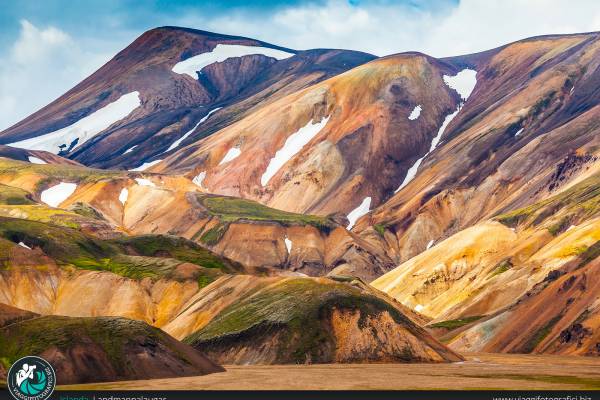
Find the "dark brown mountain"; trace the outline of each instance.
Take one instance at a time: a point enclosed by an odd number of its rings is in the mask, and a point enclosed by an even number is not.
[[[96,72],[54,102],[0,134],[0,143],[5,144],[37,137],[69,126],[98,110],[116,101],[124,95],[138,92],[141,104],[84,143],[66,143],[60,154],[87,165],[102,167],[137,167],[163,153],[212,110],[221,107],[219,112],[184,142],[192,141],[240,118],[243,113],[258,103],[281,96],[337,74],[374,58],[364,53],[341,50],[313,50],[298,52],[251,39],[175,27],[163,27],[145,33]],[[231,58],[205,66],[197,80],[188,75],[173,72],[172,68],[179,62],[194,56],[214,50],[218,45],[255,46],[285,52],[289,57],[282,60],[259,54]],[[57,153],[60,149],[54,146],[49,150]],[[133,151],[123,154],[134,146]]]

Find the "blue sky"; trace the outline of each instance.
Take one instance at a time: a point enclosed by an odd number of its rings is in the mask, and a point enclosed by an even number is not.
[[[133,35],[137,35],[150,28],[165,25],[179,25],[186,22],[201,21],[212,18],[225,18],[229,16],[236,15],[259,20],[266,15],[270,16],[287,9],[306,7],[325,8],[329,2],[325,0],[302,1],[298,0],[264,0],[260,1],[236,0],[214,1],[174,0],[85,0],[81,1],[59,0],[0,0],[2,7],[0,11],[0,49],[10,45],[19,34],[20,20],[25,19],[37,26],[56,26],[73,36],[88,38],[98,36],[110,41],[123,41],[127,44]],[[406,12],[417,10],[438,13],[457,5],[459,0],[350,0],[337,2],[356,9],[376,6],[402,9]]]
[[[13,124],[56,98],[95,70],[146,30],[157,26],[176,25],[251,37],[295,49],[331,47],[355,49],[383,55],[412,50],[421,51],[437,57],[480,51],[526,37],[542,34],[600,30],[600,8],[595,0],[319,0],[310,1],[290,0],[236,0],[214,1],[170,0],[0,0],[0,110],[0,130]]]

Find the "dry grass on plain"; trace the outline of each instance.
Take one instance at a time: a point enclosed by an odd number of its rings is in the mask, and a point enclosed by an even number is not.
[[[58,390],[102,389],[107,390],[180,390],[374,390],[447,389],[465,390],[472,389],[543,389],[550,390],[583,389],[600,389],[600,358],[561,356],[501,354],[470,354],[465,362],[446,364],[345,364],[224,366],[228,371],[204,376],[136,381],[115,382],[81,385],[61,386]]]

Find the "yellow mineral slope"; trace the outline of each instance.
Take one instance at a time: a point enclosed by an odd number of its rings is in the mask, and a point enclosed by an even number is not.
[[[594,174],[541,202],[498,216],[492,221],[483,222],[453,235],[374,281],[373,285],[410,307],[433,319],[428,325],[457,351],[524,352],[538,352],[592,355],[598,352],[598,316],[600,301],[596,287],[600,236],[600,224],[598,200],[598,174]]]

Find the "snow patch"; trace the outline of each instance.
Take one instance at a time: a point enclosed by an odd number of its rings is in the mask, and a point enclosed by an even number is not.
[[[284,239],[285,245],[287,249],[288,254],[292,253],[291,252],[292,246],[292,241],[286,236]]]
[[[63,202],[73,194],[77,187],[76,183],[68,183],[62,182],[45,190],[41,193],[40,197],[41,201],[48,205],[52,207],[56,207]]]
[[[395,191],[395,193],[399,192],[402,188],[406,186],[409,182],[413,180],[417,173],[419,167],[421,163],[425,157],[428,153],[425,156],[419,159],[409,168],[405,177],[401,185]]]
[[[446,128],[455,116],[458,114],[462,107],[462,103],[458,106],[456,111],[448,115],[440,127],[430,146],[430,150],[422,157],[415,162],[408,170],[404,180],[398,189],[396,189],[395,193],[399,192],[402,188],[406,186],[409,182],[413,180],[417,173],[418,169],[424,158],[428,156],[437,147]]]
[[[231,58],[241,57],[249,55],[263,55],[280,60],[294,56],[296,54],[270,48],[258,46],[236,45],[218,44],[212,51],[203,53],[189,58],[176,64],[171,70],[178,74],[186,74],[197,80],[198,78],[197,72],[199,72],[205,67],[216,62],[221,62]]]
[[[417,312],[421,312],[424,308],[425,307],[420,304],[417,304],[414,309]]]
[[[224,157],[219,164],[220,165],[221,165],[230,161],[236,158],[241,154],[241,150],[239,148],[235,147],[230,149],[229,149],[225,156]]]
[[[163,160],[161,159],[157,160],[155,160],[150,162],[146,162],[144,163],[140,166],[136,168],[128,170],[134,172],[136,172],[143,171],[157,164]]]
[[[39,158],[38,158],[34,156],[28,156],[28,159],[30,163],[37,164],[46,164],[48,163],[44,161]]]
[[[206,171],[202,171],[196,176],[192,179],[192,182],[201,188],[204,189],[203,185],[202,184],[206,176]]]
[[[476,77],[477,72],[472,69],[462,69],[457,75],[453,76],[443,75],[443,79],[446,85],[458,92],[462,99],[466,101],[472,92],[477,82]]]
[[[320,132],[324,128],[330,118],[328,116],[317,123],[309,122],[287,138],[282,148],[276,151],[275,155],[270,161],[266,169],[261,178],[261,185],[265,186],[269,181],[279,170],[287,162],[294,156]]]
[[[516,132],[514,136],[517,137],[523,132],[524,128],[519,129],[517,132]]]
[[[459,104],[455,112],[452,113],[445,117],[445,119],[439,130],[437,134],[432,141],[429,152],[428,154],[434,151],[437,146],[438,145],[445,130],[452,120],[454,119],[461,109],[463,104],[461,104],[463,103]]]
[[[137,145],[135,145],[126,150],[123,154],[125,154],[129,153],[133,151],[133,149],[137,147]]]
[[[436,241],[433,240],[429,241],[426,247],[426,250],[430,249],[433,245],[435,242]]]
[[[421,105],[417,105],[411,112],[408,118],[410,120],[416,120],[420,115],[422,110],[422,106]]]
[[[187,132],[180,138],[171,144],[167,150],[165,152],[172,150],[177,147],[188,137],[196,130],[198,126],[204,122],[209,118],[211,114],[222,108],[218,107],[208,112],[192,129]]]
[[[143,178],[135,178],[135,180],[138,184],[139,185],[143,186],[156,187],[156,185],[151,181],[147,179]]]
[[[125,205],[126,202],[128,198],[128,190],[127,188],[123,188],[120,193],[119,196],[119,201],[123,204],[121,205]]]
[[[464,69],[456,75],[452,77],[445,75],[443,77],[446,84],[460,94],[463,100],[454,112],[446,116],[436,135],[433,139],[428,152],[414,163],[409,169],[401,185],[395,191],[396,194],[411,181],[413,180],[417,173],[418,169],[424,158],[434,151],[439,144],[445,130],[450,123],[459,113],[464,103],[470,95],[476,83],[476,70]]]
[[[365,215],[369,212],[370,208],[371,201],[371,197],[365,197],[359,206],[350,212],[347,216],[349,221],[349,225],[347,226],[347,230],[351,230],[354,225],[359,218]]]
[[[22,241],[18,243],[18,245],[29,250],[32,250],[31,247],[28,246],[23,242]]]
[[[71,125],[56,131],[32,138],[9,144],[8,145],[14,147],[32,150],[44,150],[58,154],[62,150],[74,149],[81,145],[96,135],[127,116],[142,104],[139,97],[139,92],[135,91],[121,96],[118,100],[107,105]]]

